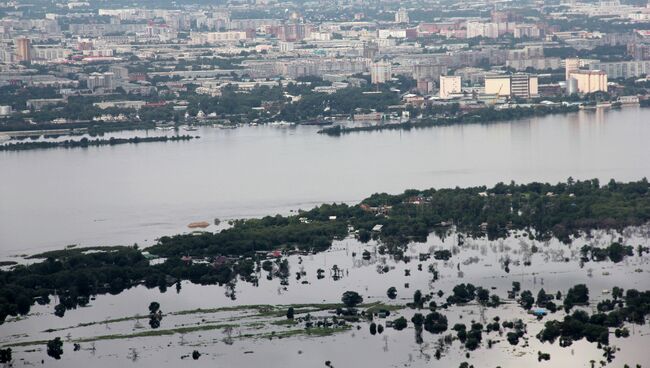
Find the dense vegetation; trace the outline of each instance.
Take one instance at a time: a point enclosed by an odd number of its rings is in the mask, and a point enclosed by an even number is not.
[[[103,146],[111,146],[123,144],[133,144],[157,142],[165,142],[186,141],[196,138],[188,135],[170,136],[146,137],[118,138],[113,137],[106,139],[94,139],[83,138],[79,140],[50,141],[30,142],[23,142],[11,143],[0,145],[0,151],[18,151],[38,149],[57,148],[81,148]]]
[[[584,245],[581,249],[582,261],[586,262],[590,260],[597,262],[604,261],[608,259],[616,263],[620,262],[627,256],[633,256],[634,251],[632,246],[625,246],[617,242],[615,242],[605,248],[601,248],[588,245]]]
[[[214,233],[201,233],[164,237],[147,251],[167,259],[163,263],[151,264],[137,247],[106,247],[59,250],[33,256],[45,261],[28,265],[15,265],[9,270],[0,272],[0,322],[7,317],[28,313],[33,302],[49,303],[49,295],[59,295],[60,302],[55,309],[57,315],[63,315],[66,310],[88,303],[90,296],[103,293],[116,293],[139,284],[165,289],[180,280],[203,284],[225,284],[239,276],[254,283],[260,270],[275,270],[276,274],[286,278],[289,274],[287,260],[265,261],[269,250],[319,252],[327,249],[334,239],[341,239],[349,234],[349,226],[364,243],[374,238],[380,243],[379,252],[388,252],[400,256],[404,246],[411,242],[424,242],[432,231],[446,231],[451,224],[471,236],[506,237],[511,229],[525,230],[530,237],[545,238],[555,236],[568,242],[575,233],[601,228],[621,229],[627,226],[645,224],[650,218],[650,200],[647,180],[623,184],[612,181],[602,187],[597,180],[575,182],[571,178],[565,183],[498,184],[492,188],[481,187],[448,189],[410,190],[398,195],[376,194],[353,206],[342,204],[326,204],[293,216],[278,216],[234,221],[229,229]],[[475,300],[487,306],[499,306],[499,299],[482,288],[466,285],[456,288],[448,303],[462,303]],[[584,302],[584,293],[578,288],[566,296],[563,307],[568,310]],[[620,247],[614,246],[608,249],[609,257],[615,261]],[[527,303],[533,306],[532,294]],[[388,294],[394,296],[396,290],[389,290]]]
[[[641,292],[631,289],[626,292],[625,297],[618,301],[609,313],[600,312],[589,316],[584,310],[576,310],[570,315],[565,316],[563,321],[550,321],[546,323],[544,328],[537,336],[540,341],[548,341],[552,343],[559,338],[561,346],[570,346],[572,342],[584,338],[591,342],[596,342],[605,345],[609,344],[609,328],[618,328],[622,327],[624,322],[643,324],[647,315],[650,314],[650,291]],[[626,330],[618,329],[618,335],[626,335]]]

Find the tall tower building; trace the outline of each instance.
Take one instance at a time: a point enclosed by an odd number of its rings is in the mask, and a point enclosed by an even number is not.
[[[31,62],[31,43],[29,38],[22,37],[17,39],[16,40],[16,58],[18,62]]]

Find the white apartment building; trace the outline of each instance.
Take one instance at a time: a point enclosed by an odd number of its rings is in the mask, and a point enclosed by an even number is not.
[[[481,22],[471,21],[467,23],[467,38],[481,37],[490,38],[498,38],[499,34],[499,26],[497,23],[489,22],[485,23]]]
[[[460,76],[440,76],[440,84],[439,97],[443,99],[448,99],[453,94],[460,93],[462,85]]]

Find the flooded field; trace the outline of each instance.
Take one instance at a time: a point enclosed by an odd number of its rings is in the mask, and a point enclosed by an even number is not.
[[[410,245],[401,260],[380,252],[376,243],[362,244],[350,237],[336,242],[328,251],[312,255],[289,255],[289,278],[279,278],[271,271],[260,271],[258,286],[240,280],[227,286],[202,286],[184,282],[163,292],[139,286],[117,295],[102,295],[91,301],[89,306],[68,311],[62,319],[53,314],[56,299],[47,305],[35,306],[27,317],[9,319],[0,328],[0,345],[13,345],[15,366],[40,365],[59,367],[83,366],[108,367],[123,364],[151,367],[174,367],[186,364],[217,367],[271,367],[330,366],[417,367],[441,366],[456,367],[463,361],[478,367],[561,366],[589,367],[592,359],[597,366],[603,359],[603,350],[583,339],[567,347],[541,342],[535,337],[547,320],[561,320],[565,314],[561,309],[540,319],[529,313],[507,294],[514,280],[535,296],[541,288],[553,295],[559,291],[564,295],[571,286],[583,283],[589,287],[590,306],[581,308],[591,313],[596,311],[597,302],[610,298],[614,286],[643,291],[650,289],[650,258],[649,254],[627,256],[622,262],[581,262],[580,248],[586,244],[603,247],[621,239],[623,244],[648,246],[648,227],[628,229],[622,233],[596,232],[575,240],[569,245],[555,241],[534,241],[521,232],[502,240],[460,238],[451,230],[443,237],[432,234],[426,243]],[[411,319],[415,313],[429,314],[428,303],[420,310],[409,306],[417,289],[441,306],[460,282],[482,287],[499,296],[503,304],[493,309],[474,302],[437,309],[448,318],[449,329],[439,334],[422,331],[419,339]],[[451,328],[457,323],[491,323],[496,316],[502,321],[523,320],[526,333],[515,347],[506,340],[508,328],[483,333],[480,347],[472,351],[465,348]],[[649,327],[625,323],[631,336],[618,339],[610,328],[610,345],[619,348],[611,365],[621,367],[625,364],[648,366],[650,361],[646,348],[650,342]],[[358,310],[371,314],[381,311],[389,312],[388,316],[374,315],[373,322],[386,328],[380,333],[371,334],[369,321],[366,317],[351,318],[335,313],[341,306],[341,295],[346,291],[357,291],[364,299]],[[60,336],[64,342],[64,353],[59,361],[46,355],[45,341]],[[159,329],[149,327],[148,306],[153,301],[159,302],[163,315]],[[399,316],[407,317],[408,327],[400,331],[387,326]],[[453,254],[449,260],[435,260],[432,255],[435,250],[449,250]],[[387,296],[388,287],[396,287],[397,297],[392,299]],[[539,352],[550,354],[550,361],[538,361]],[[289,307],[294,308],[294,320],[286,319]],[[191,356],[195,350],[202,355],[195,361]],[[454,337],[445,342],[447,334]]]

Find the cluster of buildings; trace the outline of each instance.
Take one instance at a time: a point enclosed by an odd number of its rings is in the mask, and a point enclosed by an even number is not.
[[[63,99],[72,94],[106,95],[120,93],[148,96],[156,94],[162,98],[190,90],[198,94],[220,96],[223,85],[242,81],[256,86],[265,81],[290,80],[313,77],[329,81],[331,85],[318,87],[317,92],[330,93],[351,86],[390,84],[401,78],[414,81],[410,92],[441,100],[473,97],[485,102],[497,103],[513,99],[531,100],[538,97],[607,92],[613,79],[644,78],[650,70],[650,31],[641,28],[650,17],[650,9],[608,1],[592,6],[577,2],[566,3],[533,16],[509,4],[492,5],[479,2],[459,3],[452,9],[436,8],[437,3],[431,2],[432,16],[415,16],[427,2],[372,2],[358,0],[352,15],[342,8],[336,17],[320,15],[314,4],[294,4],[281,11],[274,3],[233,1],[228,7],[194,5],[167,9],[130,8],[98,8],[87,5],[59,4],[41,19],[25,16],[25,9],[18,3],[5,3],[0,21],[0,85],[19,84],[30,87],[55,87]],[[549,19],[561,20],[577,14],[618,19],[622,22],[638,23],[641,27],[629,32],[596,32],[588,30],[565,30]],[[606,47],[625,47],[625,57],[617,59],[575,58],[575,54]],[[374,18],[364,13],[364,8],[392,16]],[[337,12],[335,3],[318,5]],[[457,11],[466,16],[445,15],[446,10]],[[574,54],[564,55],[560,50],[575,50]]]

